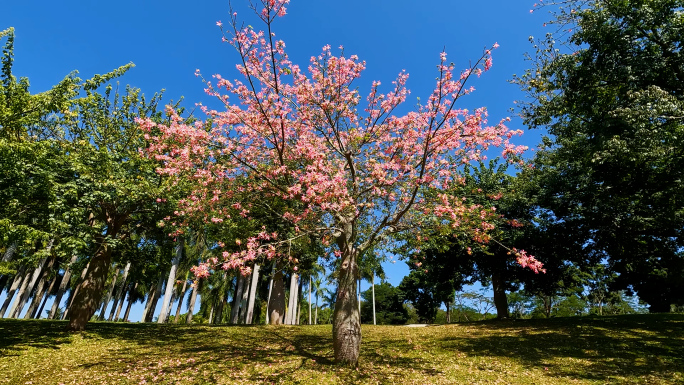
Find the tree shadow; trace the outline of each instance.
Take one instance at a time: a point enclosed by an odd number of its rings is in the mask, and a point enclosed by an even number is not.
[[[471,356],[494,357],[506,357],[517,361],[525,367],[548,370],[549,375],[597,381],[615,381],[622,377],[642,377],[657,376],[664,379],[676,373],[684,374],[684,315],[673,314],[669,315],[642,315],[613,317],[609,316],[542,320],[493,321],[471,326],[476,330],[468,337],[449,337],[441,339],[441,348],[461,352]]]

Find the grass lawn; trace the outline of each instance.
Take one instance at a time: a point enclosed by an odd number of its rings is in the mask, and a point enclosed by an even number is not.
[[[224,327],[110,323],[89,323],[87,332],[76,334],[63,333],[65,322],[49,321],[0,320],[0,384],[236,384],[240,383],[315,384],[647,384],[684,384],[684,314],[664,314],[540,320],[494,321],[414,328],[398,326],[363,326],[362,349],[359,366],[355,369],[333,365],[331,326],[232,326]]]

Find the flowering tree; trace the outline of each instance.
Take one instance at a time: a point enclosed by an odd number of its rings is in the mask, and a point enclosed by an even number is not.
[[[243,80],[229,81],[216,74],[207,84],[206,92],[218,98],[226,107],[221,111],[204,108],[208,119],[188,126],[171,110],[173,123],[167,126],[157,125],[150,120],[140,121],[141,127],[151,132],[149,152],[165,165],[159,172],[178,179],[193,179],[195,187],[191,196],[181,202],[178,213],[183,217],[199,216],[208,221],[221,222],[237,215],[249,216],[250,209],[260,205],[269,210],[268,201],[288,202],[280,206],[279,218],[293,227],[293,236],[264,231],[244,242],[239,252],[223,252],[223,260],[214,260],[195,268],[195,274],[201,276],[218,267],[247,269],[245,264],[264,254],[269,260],[283,254],[292,238],[315,234],[340,259],[333,329],[335,360],[354,365],[358,359],[361,337],[356,291],[357,259],[362,253],[396,233],[447,223],[454,228],[468,228],[481,235],[492,226],[487,223],[489,208],[464,204],[462,200],[447,194],[425,194],[425,190],[444,190],[454,183],[462,183],[462,166],[483,156],[481,152],[493,146],[502,147],[504,158],[521,153],[525,148],[509,145],[509,139],[522,131],[511,131],[503,123],[486,127],[486,112],[483,108],[472,112],[456,108],[457,99],[473,90],[464,85],[472,75],[478,76],[492,66],[489,49],[471,68],[459,73],[446,60],[446,53],[441,53],[436,86],[426,103],[403,115],[397,112],[409,93],[405,85],[409,74],[401,72],[386,94],[380,92],[380,82],[373,82],[365,101],[352,85],[366,66],[355,56],[334,55],[327,45],[321,54],[312,58],[306,71],[289,60],[283,41],[276,40],[271,28],[275,19],[285,14],[288,0],[261,0],[262,9],[254,10],[265,26],[265,31],[241,28],[233,11],[224,39],[238,51],[240,61],[237,67]],[[521,254],[521,262],[536,266],[535,259]]]

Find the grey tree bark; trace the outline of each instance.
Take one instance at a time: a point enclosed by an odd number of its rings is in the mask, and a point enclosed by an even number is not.
[[[22,265],[17,271],[14,278],[9,290],[7,293],[7,296],[0,310],[0,318],[4,318],[5,314],[17,291],[22,285],[25,280],[29,279],[30,275],[30,271],[25,273],[25,266]]]
[[[107,321],[117,321],[125,298],[126,283],[131,264],[129,261],[125,266],[121,282],[121,285],[118,290]]]
[[[194,286],[193,286],[191,295],[186,318],[186,323],[191,325],[193,316],[198,290],[199,282],[195,282]]]
[[[157,305],[161,295],[164,283],[164,276],[160,274],[155,290],[154,295],[150,304],[149,312],[146,315],[146,322],[152,322]]]
[[[268,306],[269,324],[274,325],[278,325],[282,323],[282,318],[285,312],[285,291],[282,270],[276,267],[272,280],[272,288]]]
[[[239,310],[242,300],[245,280],[244,276],[238,272],[238,275],[236,285],[236,289],[234,294],[233,301],[231,308],[231,324],[237,324],[239,319]]]
[[[181,292],[181,294],[178,300],[178,304],[175,315],[174,320],[174,324],[178,324],[180,315],[183,302],[183,301],[187,293],[188,286],[187,284],[189,276],[189,271],[186,275]]]
[[[35,314],[39,307],[45,293],[47,286],[47,281],[49,276],[49,272],[53,267],[56,261],[56,257],[49,257],[48,263],[43,268],[34,291],[34,296],[29,307],[26,312],[24,319],[30,319],[35,317]]]
[[[109,289],[105,298],[105,300],[102,306],[102,307],[99,318],[104,319],[107,307],[112,298],[117,279],[120,271],[120,267],[117,266],[117,267],[112,278],[112,281]]]
[[[30,295],[32,290],[41,274],[42,274],[43,268],[47,260],[47,256],[41,260],[39,264],[33,271],[29,280],[25,279],[17,295],[17,300],[13,304],[10,310],[9,318],[19,318],[20,315]]]
[[[128,319],[133,302],[133,297],[134,293],[137,289],[138,285],[138,282],[136,282],[129,292],[128,295],[128,303],[124,314],[123,321],[124,322],[128,322]]]
[[[374,280],[374,272],[371,272],[372,276],[371,278],[372,290],[372,302],[373,320],[373,324],[376,325],[376,312],[375,299]]]
[[[175,286],[176,274],[179,264],[182,258],[184,243],[183,238],[179,238],[176,248],[175,256],[173,260],[172,259],[172,264],[167,281],[166,290],[164,296],[164,300],[162,304],[162,309],[158,319],[159,324],[166,323],[169,313],[169,306],[171,302],[171,299],[174,286]]]
[[[308,324],[311,325],[312,323],[312,303],[311,299],[312,293],[312,278],[310,274],[309,276],[308,295],[308,303],[309,307],[308,318]]]
[[[295,320],[296,314],[296,302],[298,290],[298,275],[293,272],[290,278],[290,282],[288,303],[285,315],[285,319],[284,324],[289,325],[293,325]]]
[[[249,297],[248,301],[247,312],[245,320],[245,324],[252,324],[254,309],[255,300],[257,288],[259,278],[260,264],[255,264],[252,272],[252,276],[250,284]]]
[[[59,278],[59,276],[58,271],[56,271],[54,276],[50,283],[50,284],[45,294],[44,298],[40,307],[38,310],[36,315],[32,315],[32,318],[39,319],[40,319],[41,315],[42,314],[47,301],[50,295],[54,290],[55,285]]]
[[[55,319],[63,295],[69,286],[71,278],[71,266],[75,263],[78,258],[77,254],[74,253],[70,262],[65,268],[65,272],[63,276],[59,286],[58,291],[53,302],[50,313],[48,317],[50,319]]]
[[[344,230],[336,240],[341,252],[341,264],[339,268],[338,283],[338,288],[333,317],[333,343],[335,362],[355,366],[358,362],[360,351],[361,336],[360,317],[356,294],[357,288],[357,279],[359,275],[357,262],[358,252],[354,247],[352,226],[351,219],[348,223],[340,222],[340,227]]]
[[[243,291],[241,300],[240,305],[238,320],[238,322],[242,324],[246,324],[246,320],[247,310],[249,298],[249,293],[251,286],[252,279],[253,275],[251,274],[244,278],[243,285]]]

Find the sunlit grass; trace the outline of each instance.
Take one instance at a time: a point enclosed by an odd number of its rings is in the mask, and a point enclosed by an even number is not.
[[[684,314],[669,314],[517,321],[496,321],[415,328],[396,326],[364,326],[361,359],[357,369],[333,365],[331,326],[327,325],[290,327],[250,326],[223,327],[140,324],[90,323],[87,333],[69,334],[63,332],[65,322],[0,320],[0,384],[250,384],[254,383],[303,384],[674,384],[684,384]]]

